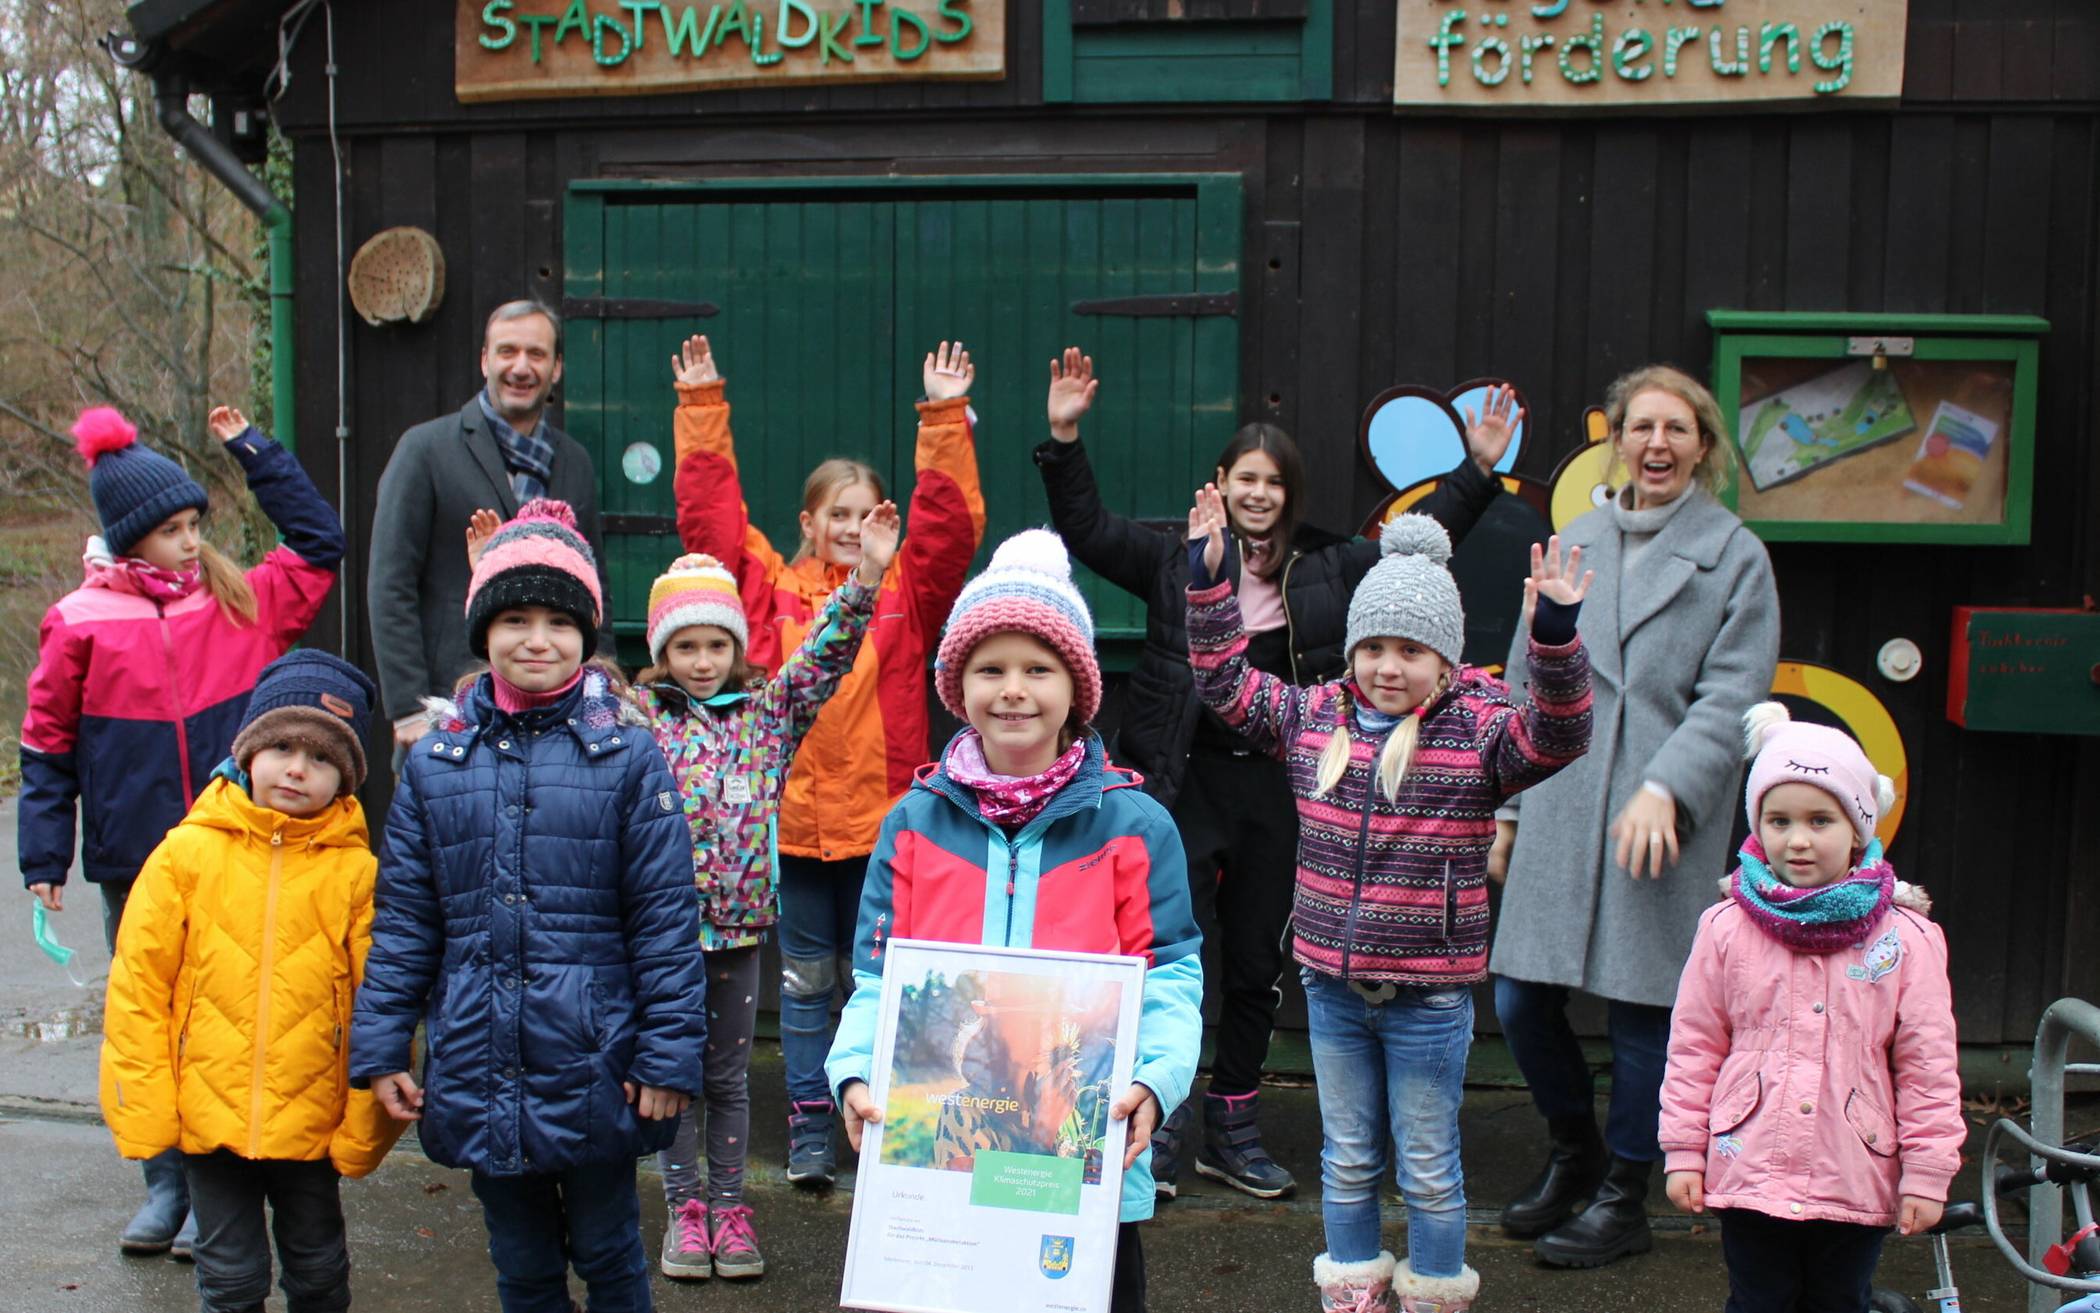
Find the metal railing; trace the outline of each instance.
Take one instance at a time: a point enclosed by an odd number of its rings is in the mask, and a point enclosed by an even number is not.
[[[2062,1301],[2058,1292],[2100,1293],[2100,1279],[2055,1275],[2043,1266],[2044,1255],[2063,1239],[2062,1194],[2068,1190],[2079,1230],[2094,1224],[2094,1216],[2087,1182],[2100,1172],[2100,1157],[2064,1147],[2066,1077],[2075,1074],[2100,1074],[2100,1064],[2071,1064],[2067,1061],[2070,1042],[2075,1037],[2100,1047],[2100,1007],[2080,999],[2061,999],[2047,1008],[2038,1027],[2031,1073],[2032,1133],[2010,1118],[1999,1117],[1987,1132],[1983,1149],[1983,1204],[1987,1228],[1993,1242],[2029,1284],[2027,1313],[2054,1313]],[[2066,1180],[2042,1178],[2028,1190],[2028,1252],[2024,1257],[2006,1235],[1999,1213],[1997,1193],[1990,1187],[2007,1140],[2019,1149],[2027,1169],[2040,1175],[2053,1165]]]

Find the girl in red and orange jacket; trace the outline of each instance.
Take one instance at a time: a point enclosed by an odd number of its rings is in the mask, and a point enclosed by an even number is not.
[[[1845,732],[1791,721],[1784,705],[1763,702],[1745,715],[1746,746],[1755,755],[1746,790],[1750,829],[1737,871],[1723,881],[1724,900],[1703,916],[1675,998],[1659,1123],[1669,1198],[1685,1211],[1719,1213],[1732,1310],[1756,1313],[1806,1307],[1863,1307],[1888,1227],[1913,1235],[1939,1222],[1965,1137],[1945,941],[1922,891],[1896,879],[1875,835],[1877,821],[1895,802],[1894,788]]]
[[[835,1175],[834,1108],[822,1068],[833,1030],[831,1004],[842,983],[837,965],[850,954],[867,862],[891,802],[907,790],[928,749],[926,666],[982,538],[985,522],[967,394],[975,372],[961,344],[945,342],[925,359],[908,534],[880,591],[860,654],[803,743],[787,779],[778,820],[783,1047],[790,1100],[789,1180],[818,1189],[830,1185]],[[749,520],[731,436],[728,406],[707,338],[695,335],[673,361],[679,401],[675,414],[677,515],[685,551],[712,555],[736,577],[750,632],[747,661],[766,674],[799,647],[813,621],[860,560],[860,525],[886,493],[875,470],[855,460],[827,459],[804,482],[800,546],[789,560]]]
[[[84,411],[73,429],[103,533],[87,542],[84,584],[51,607],[44,619],[22,727],[18,851],[25,884],[50,912],[61,911],[78,821],[84,874],[102,893],[104,930],[112,951],[129,892],[147,857],[187,812],[230,749],[260,670],[299,640],[329,594],[346,545],[342,525],[293,455],[249,425],[237,409],[218,407],[209,414],[210,429],[242,467],[257,501],[286,539],[246,574],[200,536],[208,495],[179,465],[136,441],[136,428],[110,407]],[[150,1196],[121,1237],[125,1252],[154,1253],[183,1248],[187,1198],[179,1158],[171,1152],[144,1162]]]

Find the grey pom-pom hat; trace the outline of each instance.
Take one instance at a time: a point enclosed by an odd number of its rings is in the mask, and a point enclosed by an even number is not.
[[[1387,522],[1380,534],[1381,559],[1366,575],[1353,594],[1348,612],[1344,656],[1349,661],[1359,643],[1372,638],[1399,638],[1422,644],[1455,666],[1459,665],[1464,643],[1464,614],[1458,589],[1448,567],[1453,549],[1448,532],[1433,517],[1410,512]]]

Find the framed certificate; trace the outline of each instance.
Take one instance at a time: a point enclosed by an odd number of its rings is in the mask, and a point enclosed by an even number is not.
[[[1145,962],[1139,958],[902,940],[888,943],[869,1095],[885,1114],[863,1137],[840,1301],[846,1307],[908,1313],[1106,1313],[1114,1268],[1126,1123],[1110,1121],[1108,1108],[1132,1080]]]

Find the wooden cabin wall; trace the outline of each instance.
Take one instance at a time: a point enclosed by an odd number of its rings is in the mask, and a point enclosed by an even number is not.
[[[1776,544],[1784,611],[1783,655],[1837,666],[1872,686],[1895,715],[1913,757],[1909,817],[1891,855],[1900,873],[1931,888],[1952,943],[1958,1015],[1965,1040],[2023,1042],[2046,1003],[2063,993],[2100,994],[2100,969],[2088,944],[2100,921],[2100,744],[2091,739],[1964,732],[1943,715],[1951,609],[1958,604],[2065,606],[2100,592],[2100,333],[2094,306],[2100,258],[2100,19],[2086,0],[1913,0],[1906,93],[1900,106],[1811,113],[1468,119],[1391,111],[1392,5],[1341,1],[1336,19],[1333,104],[1109,108],[1041,105],[1037,0],[1012,0],[1008,80],[989,84],[867,87],[461,107],[452,99],[449,7],[371,0],[372,20],[339,24],[338,124],[346,253],[382,227],[412,223],[436,233],[447,255],[447,296],[431,323],[374,330],[348,314],[345,468],[353,563],[345,580],[351,653],[371,665],[361,573],[377,480],[396,436],[408,425],[458,408],[473,392],[482,315],[512,295],[560,299],[563,187],[596,177],[1204,170],[1239,172],[1246,185],[1240,314],[1242,414],[1278,420],[1307,447],[1315,520],[1350,532],[1381,496],[1355,445],[1363,404],[1385,385],[1503,374],[1527,390],[1536,433],[1519,471],[1544,478],[1614,374],[1658,358],[1708,372],[1708,308],[2043,314],[2053,325],[2042,345],[2032,542],[2026,548]],[[337,490],[334,171],[318,42],[304,42],[281,117],[296,141],[301,455],[329,493]],[[1894,636],[1913,638],[1927,656],[1924,676],[1900,686],[1874,675],[1874,652]]]

